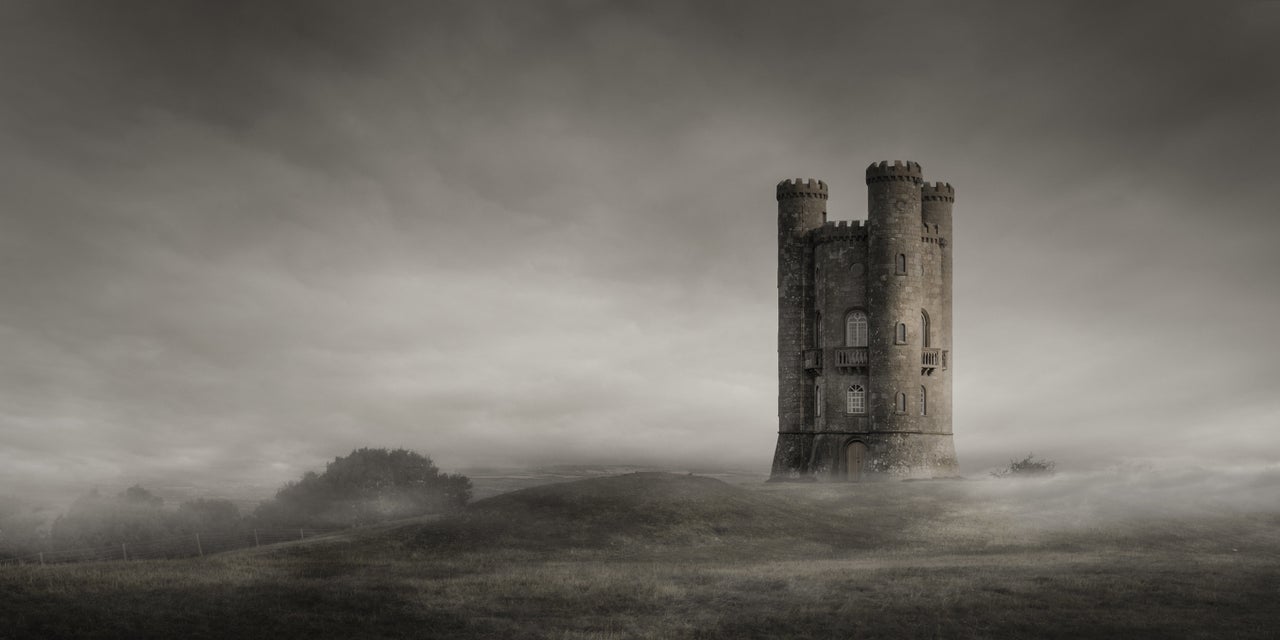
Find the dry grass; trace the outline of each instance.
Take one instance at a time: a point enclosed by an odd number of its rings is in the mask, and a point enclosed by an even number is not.
[[[597,638],[1169,638],[1271,638],[1280,620],[1275,598],[1280,591],[1280,520],[1268,510],[1236,509],[1097,517],[1096,500],[1086,509],[1045,498],[1040,484],[1009,496],[1004,486],[959,482],[738,487],[687,476],[641,474],[540,488],[483,501],[463,516],[436,522],[406,522],[345,536],[190,560],[0,569],[0,638],[232,637]]]

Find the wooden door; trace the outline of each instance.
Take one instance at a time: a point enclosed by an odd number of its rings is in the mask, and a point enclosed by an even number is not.
[[[860,442],[854,442],[849,444],[847,451],[847,480],[852,481],[858,481],[862,479],[864,465],[867,455],[867,449],[866,445]]]

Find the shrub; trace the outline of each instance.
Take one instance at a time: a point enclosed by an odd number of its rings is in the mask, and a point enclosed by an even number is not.
[[[1030,453],[1021,460],[1010,460],[1008,467],[991,473],[996,477],[1016,477],[1049,476],[1055,474],[1055,461],[1035,458],[1034,453]]]

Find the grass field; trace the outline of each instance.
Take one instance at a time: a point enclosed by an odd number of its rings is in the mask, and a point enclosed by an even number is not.
[[[0,638],[299,638],[304,637],[527,638],[1274,638],[1280,630],[1280,483],[1275,472],[1237,476],[1192,472],[1153,478],[1146,474],[1036,480],[903,482],[852,485],[792,484],[733,485],[699,476],[643,473],[534,487],[482,500],[460,515],[436,520],[405,521],[333,537],[189,560],[0,568]]]

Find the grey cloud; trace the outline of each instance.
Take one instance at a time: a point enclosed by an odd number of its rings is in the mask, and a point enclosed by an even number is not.
[[[1199,4],[893,5],[738,3],[141,3],[7,4],[1,43],[0,276],[0,468],[0,481],[72,475],[87,481],[137,469],[282,480],[357,445],[414,446],[447,467],[476,462],[673,460],[764,469],[775,429],[773,183],[785,177],[820,177],[832,184],[832,218],[864,217],[863,166],[876,159],[918,159],[929,177],[957,185],[956,434],[961,461],[971,473],[1031,449],[1084,468],[1130,454],[1195,452],[1209,460],[1276,457],[1275,343],[1268,330],[1278,308],[1271,176],[1277,142],[1275,12],[1248,3],[1211,11]]]

